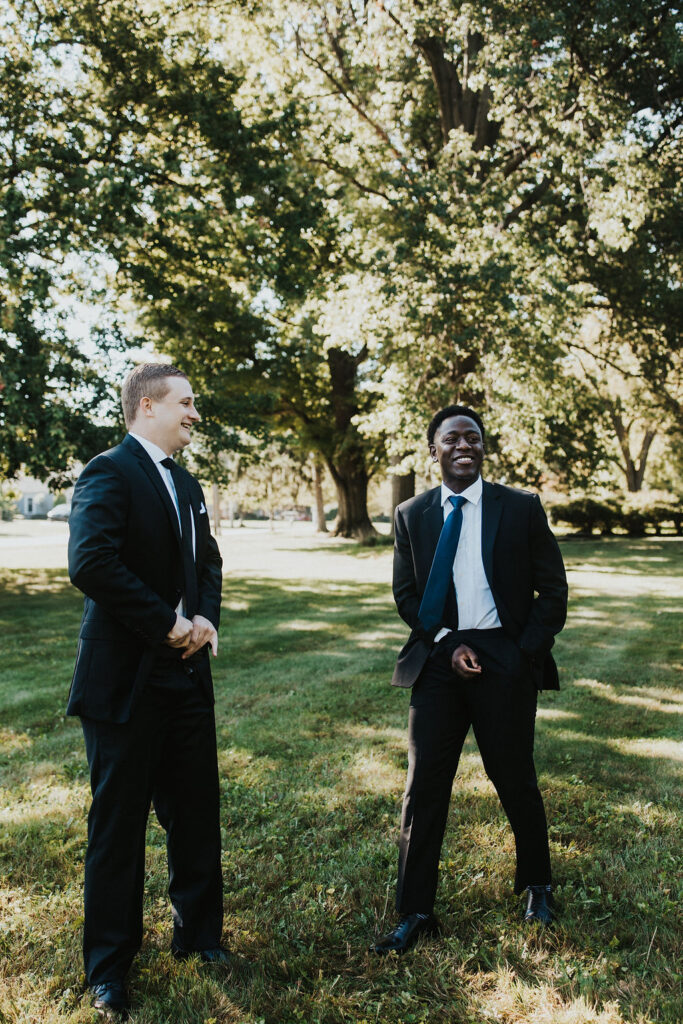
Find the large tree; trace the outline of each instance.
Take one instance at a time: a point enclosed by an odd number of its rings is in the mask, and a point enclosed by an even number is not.
[[[581,429],[581,417],[566,408],[578,391],[566,369],[566,358],[581,335],[587,308],[605,299],[598,266],[610,267],[615,285],[624,271],[632,275],[631,291],[641,299],[630,303],[630,337],[640,330],[639,353],[651,393],[670,394],[660,383],[671,367],[680,315],[678,269],[664,234],[629,232],[620,267],[608,235],[618,186],[629,191],[635,164],[646,165],[650,191],[638,188],[642,225],[664,215],[660,184],[677,180],[669,170],[681,123],[680,48],[676,10],[665,4],[497,2],[474,5],[447,0],[422,6],[410,3],[283,2],[271,13],[272,39],[282,58],[288,89],[310,111],[305,152],[330,190],[338,183],[362,240],[357,250],[366,272],[380,280],[386,315],[373,324],[371,358],[359,387],[376,395],[363,426],[371,436],[384,435],[398,469],[410,467],[404,453],[421,439],[429,408],[450,400],[485,401],[505,438],[519,452],[519,432],[543,432],[548,445],[562,433],[562,423]],[[590,448],[599,435],[591,423],[577,440],[588,472]],[[669,302],[657,303],[653,285],[664,265]],[[528,459],[512,457],[503,468],[529,477]],[[536,440],[537,477],[543,472],[544,437]],[[517,416],[508,415],[516,394]]]
[[[653,396],[655,376],[675,403],[673,338],[651,285],[664,263],[669,277],[667,316],[676,319],[677,268],[663,230],[649,231],[656,218],[658,183],[681,181],[670,155],[680,127],[680,46],[670,5],[568,2],[549,8],[536,0],[463,3],[306,2],[182,4],[161,0],[61,3],[43,0],[20,9],[34,48],[27,59],[37,80],[51,83],[33,125],[51,118],[51,132],[32,129],[30,173],[21,178],[27,212],[7,236],[36,235],[27,207],[32,203],[44,232],[63,224],[59,239],[41,243],[40,271],[55,285],[54,262],[70,249],[109,272],[107,287],[136,312],[126,325],[128,342],[143,337],[185,367],[205,393],[205,427],[214,462],[247,429],[256,435],[294,428],[326,460],[338,489],[341,533],[367,534],[366,481],[389,458],[397,472],[416,467],[410,457],[432,407],[454,398],[487,403],[493,414],[492,441],[514,439],[513,455],[498,459],[507,473],[540,478],[558,437],[589,467],[595,431],[584,429],[576,380],[567,373],[566,356],[581,340],[587,307],[601,302],[617,313]],[[654,185],[641,192],[647,215],[629,227],[627,246],[614,248],[605,229],[620,172],[614,150],[645,154]],[[631,300],[614,304],[621,264],[637,276]],[[25,92],[18,108],[31,107]]]
[[[339,491],[340,533],[363,533],[372,530],[365,505],[366,466],[355,450],[364,447],[355,427],[354,359],[329,351],[323,374],[311,351],[311,333],[305,304],[324,293],[336,276],[343,248],[310,167],[298,158],[300,119],[292,103],[246,88],[237,62],[231,58],[234,39],[221,46],[213,21],[200,6],[119,0],[105,6],[87,1],[66,6],[48,1],[25,8],[19,28],[35,42],[28,61],[36,77],[45,76],[52,94],[34,117],[44,130],[27,143],[32,162],[25,203],[53,233],[40,252],[46,292],[75,284],[71,267],[60,277],[53,267],[72,251],[108,276],[97,299],[131,307],[131,315],[114,321],[131,346],[143,343],[169,355],[189,373],[203,394],[204,430],[210,475],[221,476],[221,451],[241,447],[244,430],[258,437],[295,425],[327,461]],[[40,351],[44,355],[57,336],[47,327]],[[24,94],[22,110],[31,102]]]
[[[57,483],[66,477],[76,460],[85,460],[108,443],[112,431],[102,424],[115,404],[100,372],[105,364],[105,353],[118,339],[104,324],[99,325],[101,359],[83,354],[71,333],[63,299],[75,281],[82,238],[76,227],[81,210],[77,180],[87,193],[88,180],[87,159],[77,160],[73,140],[85,126],[71,122],[82,106],[65,70],[64,59],[33,5],[20,3],[5,9],[1,32],[0,89],[0,476],[13,476],[22,466],[29,472]]]

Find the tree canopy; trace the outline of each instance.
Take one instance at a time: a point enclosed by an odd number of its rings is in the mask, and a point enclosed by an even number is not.
[[[220,475],[220,454],[250,437],[290,431],[326,461],[339,493],[339,532],[359,536],[371,530],[365,501],[368,478],[381,469],[407,473],[423,466],[424,428],[436,406],[461,399],[485,409],[497,468],[511,480],[581,485],[619,472],[629,490],[642,485],[650,447],[670,443],[680,429],[681,42],[678,10],[670,4],[515,0],[479,4],[398,0],[248,3],[157,0],[14,4],[4,29],[6,59],[0,77],[2,164],[2,310],[0,427],[7,435],[5,474],[30,459],[31,446],[46,436],[52,467],[84,455],[99,439],[92,413],[106,408],[107,351],[149,345],[184,367],[203,396],[206,472]],[[65,318],[69,294],[103,310],[94,359],[84,359]]]

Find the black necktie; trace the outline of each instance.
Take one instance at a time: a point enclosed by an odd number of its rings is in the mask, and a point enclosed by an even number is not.
[[[443,524],[418,614],[423,627],[426,631],[441,623],[448,590],[452,577],[454,561],[462,525],[462,506],[466,499],[459,495],[448,497],[454,508]]]
[[[184,473],[170,457],[162,460],[160,464],[170,470],[177,499],[181,530],[181,545],[184,581],[184,601],[186,617],[191,619],[197,611],[198,601],[198,587],[196,569],[192,541],[191,507],[189,493],[185,483]]]

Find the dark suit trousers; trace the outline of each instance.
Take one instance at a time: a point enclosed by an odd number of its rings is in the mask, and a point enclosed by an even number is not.
[[[177,662],[165,665],[151,676],[129,722],[121,724],[81,719],[91,777],[92,803],[88,821],[88,846],[85,865],[84,959],[88,984],[123,979],[141,943],[146,824],[151,802],[166,833],[170,895],[174,924],[173,945],[188,951],[219,946],[222,928],[222,881],[220,855],[219,795],[214,712],[197,686]]]
[[[432,912],[437,888],[439,858],[446,825],[453,782],[466,734],[473,728],[486,773],[496,789],[514,833],[517,859],[515,891],[520,892],[530,884],[548,884],[551,878],[546,819],[542,798],[538,788],[533,757],[536,693],[526,661],[514,642],[500,630],[471,630],[452,633],[435,646],[412,691],[409,722],[409,767],[402,814],[396,906],[400,914]],[[453,649],[462,641],[478,653],[484,671],[476,680],[466,681],[455,675],[449,663]]]

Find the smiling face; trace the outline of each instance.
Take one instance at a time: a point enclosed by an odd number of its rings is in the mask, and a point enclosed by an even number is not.
[[[195,408],[193,392],[189,382],[185,377],[164,377],[168,389],[164,397],[155,399],[146,396],[141,399],[136,418],[130,429],[158,445],[169,456],[182,449],[190,443],[192,426],[199,421],[200,417]]]
[[[467,416],[457,415],[444,420],[439,426],[434,437],[434,442],[428,446],[431,454],[440,465],[444,484],[455,493],[460,493],[475,482],[480,473],[484,455],[484,445],[480,429],[474,420]]]

